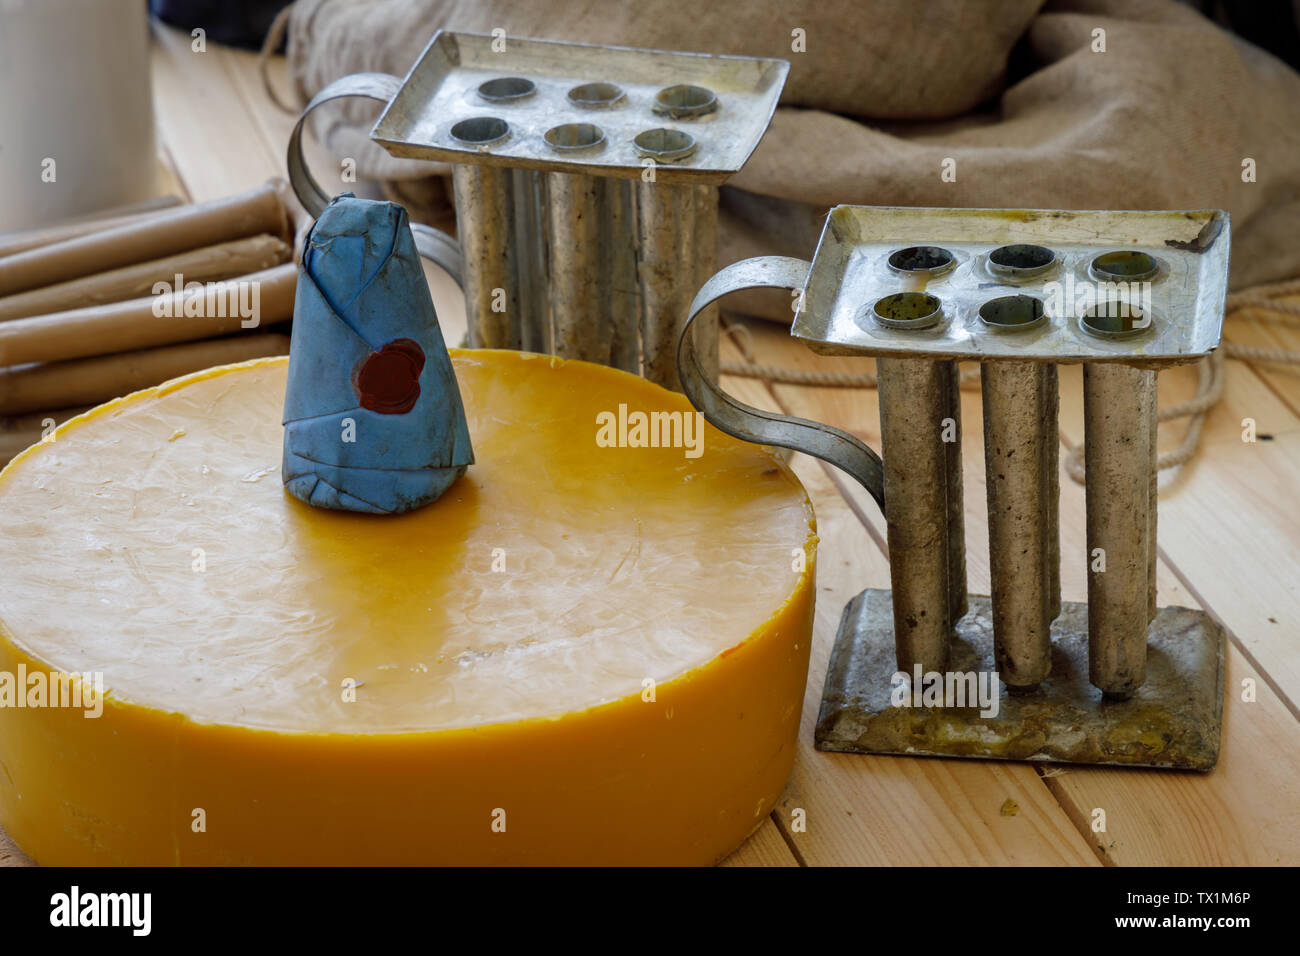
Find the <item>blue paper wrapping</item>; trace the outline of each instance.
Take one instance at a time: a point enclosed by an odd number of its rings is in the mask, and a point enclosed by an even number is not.
[[[436,500],[474,461],[462,399],[403,207],[392,203],[358,199],[346,193],[331,201],[306,238],[298,279],[284,410],[283,481],[287,492],[314,507],[397,515]]]

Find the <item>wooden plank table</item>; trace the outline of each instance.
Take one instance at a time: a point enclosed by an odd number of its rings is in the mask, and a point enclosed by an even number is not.
[[[953,760],[824,754],[813,749],[812,734],[828,657],[842,607],[858,590],[889,585],[883,518],[861,488],[821,462],[796,454],[790,463],[813,497],[821,540],[814,644],[795,769],[785,793],[763,827],[726,861],[726,865],[930,864],[1212,865],[1300,863],[1300,507],[1300,369],[1235,361],[1228,364],[1226,397],[1207,418],[1200,456],[1161,483],[1159,603],[1206,608],[1231,634],[1220,764],[1210,775]],[[253,55],[209,44],[205,53],[192,52],[188,35],[155,25],[154,82],[163,164],[186,197],[198,201],[243,190],[284,172],[284,153],[294,118],[275,108],[264,92]],[[880,448],[876,394],[868,390],[769,386],[753,379],[730,378],[725,387],[748,403],[837,425]],[[973,593],[988,593],[989,580],[979,391],[962,391],[969,584]],[[770,322],[738,321],[724,338],[724,357],[792,368],[859,372],[872,370],[871,360],[816,357]],[[1065,601],[1086,599],[1083,489],[1061,471],[1062,588]],[[1230,321],[1228,341],[1300,349],[1300,327],[1252,313]],[[1062,455],[1082,439],[1081,373],[1077,365],[1060,369]],[[430,267],[430,283],[445,337],[454,344],[464,335],[465,315],[459,291],[445,275]],[[1182,402],[1195,391],[1196,370],[1181,367],[1160,374],[1161,406]],[[339,161],[312,144],[307,152],[322,183]],[[0,830],[0,864],[29,863]],[[1162,451],[1178,443],[1179,424],[1161,429]],[[1253,418],[1263,441],[1242,441],[1244,418]],[[287,90],[285,62],[277,57],[271,74]]]

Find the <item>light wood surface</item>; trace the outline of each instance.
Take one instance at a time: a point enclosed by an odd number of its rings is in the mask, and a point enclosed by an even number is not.
[[[812,747],[812,731],[831,644],[843,604],[863,587],[889,586],[883,518],[865,492],[823,463],[795,454],[791,463],[814,500],[820,537],[817,614],[804,716],[793,777],[770,818],[726,865],[960,865],[964,864],[1183,865],[1300,863],[1300,506],[1300,368],[1230,361],[1225,399],[1207,419],[1201,455],[1161,483],[1159,603],[1205,608],[1230,630],[1222,756],[1210,775],[970,761],[821,754]],[[253,55],[209,44],[206,53],[191,52],[188,35],[155,26],[154,72],[157,118],[170,189],[197,201],[241,191],[284,171],[284,152],[294,118],[278,110],[264,94]],[[879,418],[874,391],[776,386],[733,377],[725,387],[748,403],[838,425],[879,448]],[[978,388],[962,392],[966,519],[970,589],[989,592],[980,403]],[[724,357],[794,368],[868,372],[870,360],[816,357],[771,323],[742,322],[724,337]],[[1066,601],[1086,598],[1083,489],[1061,471],[1062,588]],[[1250,315],[1231,319],[1226,338],[1235,342],[1300,349],[1300,324]],[[1077,366],[1060,369],[1062,455],[1082,439],[1081,375]],[[460,342],[465,326],[463,303],[452,281],[429,266],[431,288],[448,343]],[[1160,374],[1161,406],[1183,401],[1195,390],[1196,372],[1185,367]],[[323,184],[338,161],[309,143],[308,156]],[[0,865],[28,862],[0,831]],[[1162,450],[1177,444],[1181,423],[1161,428]],[[1261,441],[1242,442],[1244,418],[1254,418]],[[284,61],[276,59],[272,76],[280,89],[288,89]],[[1243,681],[1254,682],[1254,702],[1243,701]],[[1093,830],[1099,811],[1105,812],[1105,832]]]

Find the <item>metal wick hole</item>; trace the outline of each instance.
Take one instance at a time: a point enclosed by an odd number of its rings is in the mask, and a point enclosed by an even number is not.
[[[574,87],[568,91],[567,97],[570,102],[579,107],[589,109],[610,108],[624,99],[624,91],[615,84],[604,82],[591,82]]]
[[[1106,253],[1093,258],[1090,268],[1095,277],[1113,280],[1120,279],[1131,281],[1148,279],[1157,274],[1160,266],[1154,256],[1143,252],[1127,250]]]
[[[989,256],[989,267],[991,272],[998,275],[1015,278],[1026,278],[1042,274],[1054,266],[1057,260],[1056,254],[1047,247],[1031,244],[1013,244],[1000,247],[992,251]]]
[[[684,158],[695,152],[696,144],[694,137],[683,131],[665,128],[656,128],[641,132],[633,140],[634,145],[639,154],[645,157],[667,162]]]
[[[531,96],[536,90],[536,86],[533,81],[524,77],[501,77],[486,81],[478,86],[478,93],[484,99],[490,102],[510,102]]]
[[[588,149],[604,143],[604,134],[600,127],[589,123],[570,123],[553,127],[544,134],[545,141],[553,150],[562,151]]]
[[[1080,325],[1085,331],[1102,338],[1117,339],[1129,338],[1144,333],[1152,327],[1152,317],[1138,306],[1121,299],[1115,298],[1098,304],[1085,312],[1080,318]]]
[[[484,116],[461,120],[451,127],[450,133],[453,138],[461,142],[474,145],[485,145],[497,142],[505,138],[509,132],[509,124],[501,118]]]
[[[900,292],[883,297],[874,304],[873,313],[877,321],[886,327],[904,330],[916,330],[928,328],[937,324],[942,316],[940,299],[934,295],[918,292]]]
[[[657,94],[652,108],[654,112],[676,118],[700,116],[712,112],[718,108],[718,103],[714,92],[708,88],[686,84],[682,84],[664,88]]]
[[[907,274],[934,277],[945,273],[955,266],[955,258],[951,252],[941,247],[933,246],[915,246],[897,250],[891,253],[887,261],[890,268],[895,272]]]
[[[1015,295],[996,298],[984,303],[979,310],[980,319],[991,328],[1001,330],[1020,331],[1034,328],[1042,324],[1046,319],[1046,310],[1043,302],[1034,296]]]

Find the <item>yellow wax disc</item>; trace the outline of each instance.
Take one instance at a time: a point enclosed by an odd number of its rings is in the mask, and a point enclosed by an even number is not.
[[[0,821],[40,863],[712,862],[760,823],[788,776],[806,674],[815,543],[811,508],[799,484],[774,454],[704,426],[684,399],[633,376],[596,366],[504,351],[453,353],[478,462],[436,503],[404,516],[372,516],[312,509],[284,493],[279,474],[285,359],[214,369],[111,403],[75,420],[13,462],[0,480],[0,672],[101,674],[107,700],[97,718],[71,707],[6,705],[0,681]]]

